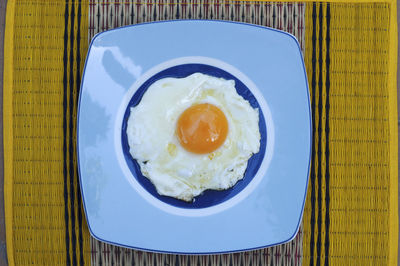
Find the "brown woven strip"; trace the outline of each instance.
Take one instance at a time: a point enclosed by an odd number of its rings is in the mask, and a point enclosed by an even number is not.
[[[286,244],[264,249],[240,253],[216,255],[172,255],[138,251],[111,245],[98,241],[92,238],[91,245],[92,254],[91,259],[92,265],[169,265],[196,265],[207,266],[228,265],[237,266],[241,265],[245,266],[254,265],[301,265],[302,255],[302,235],[300,230],[297,236],[293,241]]]
[[[289,32],[297,38],[304,52],[305,26],[305,4],[301,3],[276,3],[254,2],[227,2],[197,0],[193,1],[189,0],[179,1],[170,0],[138,1],[106,1],[92,0],[89,4],[89,41],[96,34],[103,31],[118,27],[146,22],[167,20],[184,19],[203,19],[226,20],[255,24],[266,26]]]
[[[204,19],[227,20],[263,25],[286,31],[296,36],[304,52],[304,29],[305,3],[282,3],[238,2],[200,1],[176,1],[172,0],[166,1],[161,0],[148,2],[142,1],[129,2],[125,1],[93,1],[89,5],[89,41],[96,34],[103,31],[122,26],[154,21],[181,19]],[[181,255],[168,255],[137,251],[106,244],[91,238],[92,265],[177,265],[202,265],[206,266],[213,265],[260,265],[301,265],[302,251],[302,226],[294,240],[284,245],[253,251],[226,255],[209,255],[205,256]]]

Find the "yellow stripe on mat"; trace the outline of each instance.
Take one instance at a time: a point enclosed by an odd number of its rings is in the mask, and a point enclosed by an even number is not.
[[[4,99],[5,183],[5,197],[7,254],[10,265],[23,265],[27,264],[44,265],[79,265],[83,262],[90,263],[90,239],[80,201],[80,193],[77,181],[75,150],[76,102],[79,79],[87,49],[87,2],[81,3],[77,1],[66,5],[64,1],[8,1],[6,24]],[[77,41],[79,31],[82,39]],[[67,17],[64,13],[68,9]]]
[[[394,3],[353,3],[307,4],[306,15],[306,62],[314,114],[314,162],[311,167],[310,182],[303,221],[304,228],[303,249],[303,263],[313,265],[327,264],[334,265],[397,265],[398,214],[397,209],[397,133],[393,128],[397,125],[396,82],[397,32],[394,22],[396,6]]]

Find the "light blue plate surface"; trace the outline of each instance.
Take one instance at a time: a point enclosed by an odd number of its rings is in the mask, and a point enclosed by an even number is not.
[[[297,232],[301,220],[308,180],[311,143],[311,125],[309,95],[306,75],[300,48],[295,38],[289,34],[263,27],[237,23],[214,21],[170,21],[131,26],[108,31],[97,35],[92,41],[86,62],[81,86],[78,116],[78,155],[81,190],[90,233],[97,239],[114,244],[138,249],[170,253],[224,253],[259,248],[282,243],[291,240]],[[267,140],[264,144],[265,155],[257,173],[245,187],[227,200],[204,208],[185,208],[162,201],[150,193],[138,182],[134,171],[129,167],[125,158],[121,135],[125,111],[135,93],[147,80],[161,72],[183,64],[203,64],[218,68],[232,75],[247,86],[256,99],[264,116]]]

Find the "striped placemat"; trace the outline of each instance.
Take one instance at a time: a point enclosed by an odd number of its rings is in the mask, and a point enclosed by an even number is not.
[[[7,250],[10,265],[82,265],[91,263],[95,265],[182,265],[297,265],[302,264],[397,265],[397,241],[398,233],[397,188],[398,182],[396,84],[397,52],[396,1],[391,0],[354,3],[338,0],[334,2],[278,2],[272,3],[260,1],[163,1],[74,1],[8,0],[6,21],[4,91],[5,195]],[[299,40],[304,54],[311,94],[314,142],[309,187],[302,226],[296,238],[287,244],[265,249],[234,254],[202,256],[166,255],[131,250],[102,243],[90,237],[82,208],[76,166],[76,111],[80,80],[89,40],[98,32],[125,25],[168,19],[218,19],[239,21],[273,27],[290,32]]]

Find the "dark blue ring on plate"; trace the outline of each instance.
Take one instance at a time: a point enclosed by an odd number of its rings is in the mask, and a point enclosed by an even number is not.
[[[245,188],[251,181],[256,174],[260,166],[265,154],[267,136],[264,116],[258,102],[254,96],[244,83],[231,74],[217,67],[204,64],[183,64],[168,68],[154,75],[142,84],[135,93],[131,99],[124,114],[121,136],[122,142],[122,146],[125,159],[129,168],[138,182],[152,195],[161,201],[176,207],[194,209],[210,207],[221,203],[233,197]],[[259,112],[259,126],[261,137],[260,144],[260,151],[249,159],[247,168],[243,179],[239,181],[231,188],[219,191],[213,190],[207,190],[195,198],[194,202],[189,203],[171,197],[159,195],[154,186],[149,179],[142,175],[139,164],[131,156],[129,152],[129,146],[126,132],[127,124],[130,113],[130,108],[135,106],[139,103],[149,86],[158,80],[169,77],[178,78],[183,78],[197,72],[228,80],[234,80],[237,93],[249,102],[253,108],[258,108]]]

